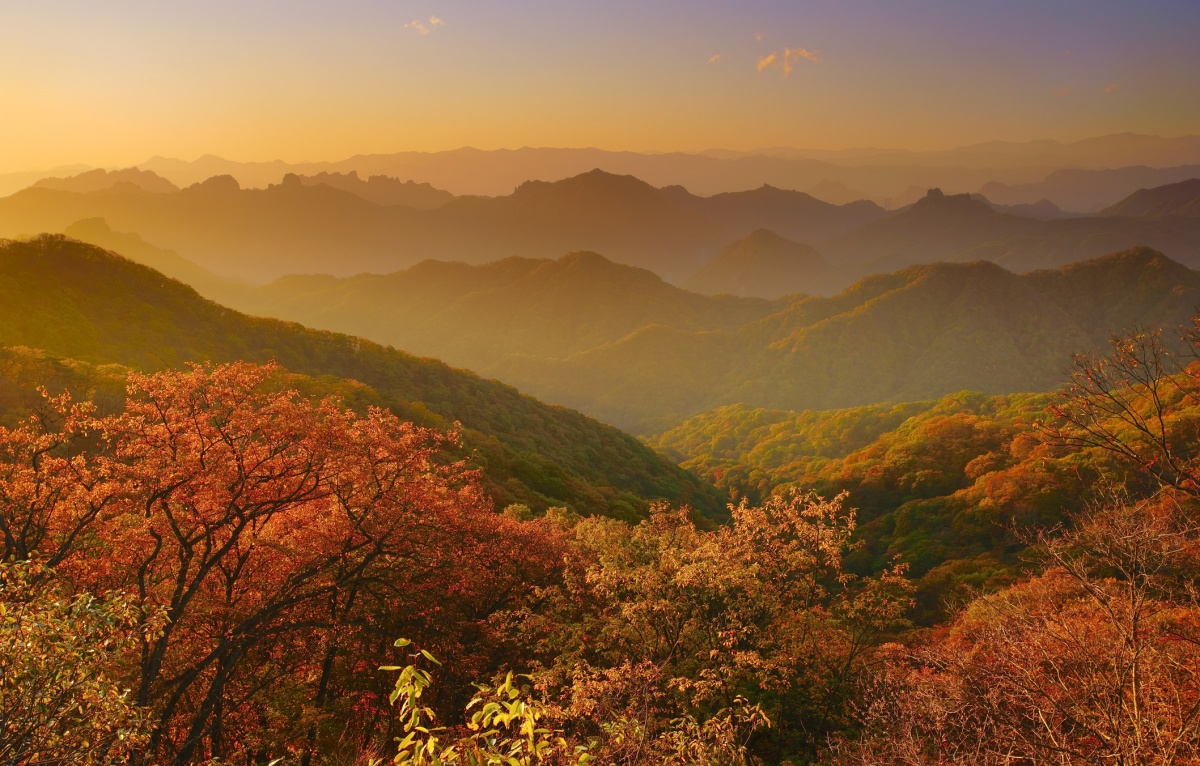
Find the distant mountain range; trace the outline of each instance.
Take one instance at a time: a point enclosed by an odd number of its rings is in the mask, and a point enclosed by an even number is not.
[[[509,256],[554,257],[575,250],[599,251],[614,260],[650,269],[675,282],[694,274],[725,245],[760,228],[770,228],[784,237],[815,242],[847,232],[886,214],[869,201],[834,207],[803,193],[763,186],[751,191],[698,197],[677,186],[658,189],[636,178],[594,171],[556,182],[525,182],[511,195],[496,198],[460,197],[428,210],[380,204],[324,183],[309,185],[298,176],[263,190],[242,189],[230,176],[217,176],[174,193],[151,193],[125,183],[89,194],[34,187],[0,200],[0,236],[22,236],[44,231],[60,231],[82,219],[103,218],[114,231],[133,232],[218,274],[265,281],[291,273],[319,272],[347,275],[364,272],[388,273],[431,258],[482,263]]]
[[[750,191],[699,197],[679,187],[655,188],[635,178],[594,171],[557,182],[527,182],[510,196],[447,198],[439,189],[377,177],[365,182],[355,176],[324,177],[353,191],[297,176],[265,190],[241,189],[234,178],[216,177],[178,192],[148,192],[122,180],[104,190],[82,193],[35,187],[0,200],[0,235],[21,236],[40,231],[65,231],[83,220],[102,219],[109,230],[138,236],[143,244],[166,250],[211,273],[211,279],[172,273],[213,297],[212,280],[233,277],[261,282],[296,273],[390,273],[429,259],[480,264],[508,257],[551,258],[573,251],[597,252],[614,261],[647,269],[698,292],[774,298],[790,292],[829,295],[865,276],[934,261],[990,260],[1016,272],[1052,267],[1138,246],[1153,247],[1179,262],[1200,267],[1200,217],[1181,214],[1196,195],[1194,184],[1139,192],[1137,200],[1167,198],[1150,215],[1139,201],[1089,217],[1054,217],[1057,209],[1047,201],[1026,216],[1022,208],[995,205],[975,195],[948,195],[935,188],[907,207],[889,214],[869,201],[833,206],[804,193],[763,186]],[[807,246],[807,266],[778,272],[780,247],[795,252]],[[395,200],[405,196],[430,209],[372,202],[369,195]],[[76,234],[108,247],[99,233]],[[746,240],[760,229],[770,233]]]
[[[741,152],[729,151],[647,154],[586,149],[532,148],[486,151],[469,148],[433,153],[411,152],[357,156],[338,161],[307,163],[261,162],[241,163],[207,155],[192,162],[156,157],[138,166],[185,186],[216,175],[231,174],[245,186],[263,187],[280,181],[284,174],[314,175],[322,172],[388,176],[425,182],[459,195],[506,195],[526,180],[557,180],[599,168],[611,173],[640,177],[655,186],[681,185],[702,196],[754,188],[765,183],[782,188],[811,189],[821,184],[839,184],[880,203],[897,197],[912,186],[922,189],[937,187],[958,192],[979,192],[989,181],[1008,185],[1038,183],[1053,171],[1067,167],[1102,170],[1137,165],[1164,167],[1200,164],[1200,136],[1168,138],[1119,133],[1065,144],[1055,141],[993,142],[943,151],[920,152],[867,149],[828,152],[780,148]],[[1114,202],[1147,183],[1138,183],[1113,194],[1104,204]],[[1027,199],[996,201],[1002,204],[1036,203],[1045,194]]]
[[[880,402],[929,399],[964,389],[994,393],[1051,390],[1062,382],[1072,354],[1101,347],[1110,335],[1134,325],[1172,327],[1184,323],[1200,303],[1200,274],[1147,249],[1136,249],[1056,270],[1036,271],[1019,276],[987,262],[919,266],[865,279],[831,298],[809,298],[733,331],[689,332],[660,325],[645,327],[619,340],[564,359],[512,358],[488,372],[548,401],[560,402],[635,432],[652,432],[673,424],[688,415],[729,403],[794,410],[839,408]]]
[[[1200,161],[1185,165],[1166,167],[1129,166],[1102,170],[1073,168],[1056,170],[1039,182],[1012,185],[998,182],[989,182],[979,190],[989,201],[1002,205],[1015,205],[1032,204],[1042,200],[1048,200],[1064,210],[1081,213],[1094,213],[1140,189],[1175,183],[1186,179],[1200,177]]]
[[[1015,272],[1055,267],[1142,245],[1153,248],[1188,266],[1200,266],[1200,219],[1183,217],[1127,217],[1111,215],[1050,220],[1041,220],[997,211],[986,203],[966,195],[946,195],[934,189],[926,197],[910,207],[816,246],[827,259],[859,277],[935,261],[989,260]]]
[[[1173,216],[1192,218],[1200,218],[1200,178],[1192,178],[1181,182],[1150,189],[1141,189],[1119,203],[1103,210],[1099,215],[1158,219]]]
[[[134,167],[120,170],[108,171],[104,169],[95,169],[72,176],[44,178],[33,184],[33,188],[56,190],[83,194],[114,189],[130,189],[134,188],[153,193],[167,193],[179,191],[179,187],[151,171],[141,170]]]
[[[0,345],[39,348],[54,356],[154,370],[191,361],[275,360],[293,372],[312,377],[307,387],[345,396],[348,404],[386,406],[419,424],[448,428],[460,421],[468,445],[498,503],[521,502],[536,506],[569,505],[580,511],[628,518],[645,509],[646,501],[658,497],[689,503],[712,516],[724,513],[722,499],[707,485],[670,463],[627,435],[567,409],[545,405],[508,387],[432,360],[417,358],[358,338],[306,329],[296,324],[249,317],[201,298],[190,288],[155,271],[86,244],[56,235],[0,244]]]
[[[649,272],[579,252],[555,260],[512,258],[484,265],[429,262],[389,275],[291,276],[261,287],[210,281],[210,293],[239,309],[362,336],[416,353],[434,355],[621,427],[643,433],[673,424],[695,412],[730,403],[798,410],[926,399],[965,389],[990,393],[1049,390],[1059,383],[1072,353],[1102,346],[1108,336],[1134,324],[1174,327],[1188,318],[1200,301],[1200,274],[1146,247],[1058,268],[1017,275],[989,262],[936,263],[868,277],[831,298],[795,296],[787,300],[703,296],[667,284]],[[822,268],[812,250],[761,231],[729,248],[720,260],[759,280],[785,273],[778,262]],[[132,246],[140,259],[185,276],[174,256],[110,233],[107,243]],[[965,217],[998,215],[968,197],[949,200]]]

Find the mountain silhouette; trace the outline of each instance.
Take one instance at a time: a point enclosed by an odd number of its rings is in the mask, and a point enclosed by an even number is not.
[[[813,247],[788,240],[767,229],[759,229],[746,238],[729,245],[712,261],[684,283],[683,287],[698,293],[714,295],[721,294],[772,299],[792,294],[824,295],[844,287],[842,275],[823,258]]]
[[[1169,216],[1178,216],[1194,218],[1200,217],[1200,178],[1192,178],[1187,180],[1150,189],[1141,189],[1120,202],[1102,211],[1099,215],[1110,216],[1149,218],[1159,218]]]

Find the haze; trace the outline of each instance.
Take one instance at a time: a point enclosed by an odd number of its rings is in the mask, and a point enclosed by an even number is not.
[[[9,0],[0,11],[0,103],[0,173],[67,165],[126,166],[160,155],[190,159],[209,153],[240,160],[329,160],[363,153],[532,146],[593,147],[638,151],[688,151],[786,146],[833,150],[864,146],[926,150],[992,140],[1073,139],[1126,131],[1165,136],[1200,133],[1200,46],[1200,5],[1178,2],[1098,3],[956,2],[639,2],[341,2],[29,2]]]

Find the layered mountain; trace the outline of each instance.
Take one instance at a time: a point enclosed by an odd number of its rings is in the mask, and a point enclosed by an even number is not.
[[[306,329],[298,324],[252,318],[201,298],[194,290],[155,271],[95,247],[59,236],[45,236],[26,241],[0,243],[0,345],[39,348],[54,356],[151,370],[192,361],[275,360],[291,371],[309,376],[309,388],[343,393],[353,405],[383,405],[418,423],[445,428],[461,422],[466,443],[498,502],[524,502],[534,506],[569,505],[581,511],[631,517],[657,496],[690,503],[705,512],[720,513],[721,502],[712,489],[623,433],[569,410],[545,405],[510,388],[432,360],[418,358],[355,337]]]
[[[420,209],[434,209],[453,199],[455,195],[434,187],[428,183],[420,183],[410,180],[404,181],[384,175],[372,175],[364,181],[358,175],[357,171],[352,170],[346,173],[321,172],[311,176],[286,174],[282,183],[290,183],[294,179],[305,185],[314,186],[322,184],[349,192],[380,205],[396,205]]]
[[[34,188],[47,189],[85,194],[117,188],[134,188],[153,193],[167,193],[179,191],[179,187],[152,171],[135,168],[128,168],[117,170],[95,169],[71,176],[40,179],[33,184]]]
[[[1139,246],[1152,247],[1187,265],[1200,265],[1200,220],[1179,217],[1134,219],[1115,216],[1098,216],[1043,220],[998,211],[985,202],[967,195],[945,195],[935,188],[915,204],[850,233],[818,244],[818,248],[831,262],[863,276],[935,261],[957,261],[988,260],[1015,271],[1049,268]]]
[[[769,148],[746,152],[713,151],[696,154],[678,153],[644,154],[593,149],[532,148],[486,151],[469,148],[434,153],[412,152],[353,156],[340,161],[291,164],[282,162],[234,162],[210,155],[189,161],[157,157],[139,165],[185,186],[215,175],[231,174],[245,186],[265,187],[290,172],[305,175],[357,172],[362,175],[383,175],[426,182],[456,194],[504,195],[528,179],[550,180],[573,176],[593,168],[637,176],[656,186],[681,185],[701,195],[746,189],[765,183],[782,188],[808,189],[827,181],[860,191],[867,199],[893,199],[909,186],[975,191],[991,181],[1009,186],[1038,183],[1058,168],[1106,169],[1140,165],[1161,168],[1200,163],[1200,136],[1170,138],[1119,133],[1065,144],[1054,141],[993,142],[943,151],[920,152],[865,149],[842,151],[810,151],[787,148]],[[1135,184],[1103,200],[1109,205],[1137,188],[1180,178]],[[1002,204],[1033,203],[1046,194],[1008,201],[995,198]]]
[[[616,342],[562,360],[513,360],[496,370],[497,376],[545,399],[581,409],[603,420],[640,432],[660,430],[693,413],[730,403],[792,410],[827,409],[891,401],[930,399],[964,389],[993,393],[1051,390],[1059,385],[1074,353],[1101,347],[1110,335],[1137,324],[1172,328],[1186,321],[1200,301],[1200,274],[1144,247],[1059,269],[1017,275],[989,262],[949,263],[921,266],[864,279],[836,296],[803,300],[737,330],[690,333],[663,327],[647,327]]]
[[[779,310],[785,304],[763,300],[703,296],[672,286],[648,270],[616,264],[595,253],[575,252],[556,259],[510,258],[480,266],[430,260],[396,273],[338,278],[327,276],[289,276],[231,298],[237,307],[251,313],[300,321],[308,325],[363,336],[413,353],[434,356],[488,375],[499,361],[512,357],[563,358],[617,341],[642,327],[660,325],[688,332],[731,330]]]
[[[844,276],[823,258],[813,247],[786,239],[767,229],[759,229],[746,238],[730,244],[714,259],[684,283],[684,287],[695,292],[709,295],[728,294],[737,296],[773,299],[792,294],[825,295],[844,287]]]
[[[1080,213],[1092,213],[1111,205],[1140,189],[1175,183],[1183,180],[1200,176],[1200,165],[1194,159],[1187,163],[1162,163],[1169,166],[1156,166],[1136,165],[1106,169],[1064,168],[1053,171],[1040,181],[1021,184],[1008,184],[993,180],[983,186],[979,191],[990,200],[1001,205],[1034,204],[1041,200],[1048,200],[1063,210]]]
[[[888,271],[919,263],[927,263],[952,259],[956,254],[979,244],[1031,234],[1039,228],[1040,223],[1035,220],[996,211],[989,205],[968,195],[947,195],[935,187],[915,203],[882,219],[822,245],[822,250],[838,263],[855,264],[862,275]]]
[[[307,185],[296,175],[266,189],[242,189],[233,177],[219,175],[175,193],[160,194],[118,187],[83,194],[34,187],[0,200],[0,235],[19,236],[39,231],[59,231],[84,218],[104,218],[115,231],[132,232],[217,274],[264,281],[292,273],[324,272],[342,276],[368,271],[385,274],[430,258],[482,263],[510,256],[551,257],[578,250],[601,252],[613,260],[650,269],[669,280],[682,280],[716,255],[722,245],[765,226],[794,239],[809,241],[845,233],[884,214],[870,202],[837,207],[803,194],[768,187],[704,198],[677,187],[658,189],[635,178],[593,171],[557,182],[527,182],[504,198],[459,197],[430,210],[376,204],[356,194],[324,184]]]
[[[1179,216],[1193,218],[1200,217],[1200,178],[1192,178],[1181,182],[1150,189],[1141,189],[1120,202],[1102,211],[1100,215],[1111,216],[1149,218],[1160,218],[1170,216]]]

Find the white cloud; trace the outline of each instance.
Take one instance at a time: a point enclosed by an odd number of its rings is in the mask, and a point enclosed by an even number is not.
[[[429,16],[427,23],[416,19],[403,25],[405,29],[411,29],[423,36],[430,34],[435,28],[445,26],[445,21],[436,16]]]
[[[724,54],[717,53],[709,57],[708,62],[710,64],[715,64],[727,59],[728,57]]]
[[[781,51],[775,51],[757,60],[757,71],[761,73],[766,70],[772,68],[780,69],[783,76],[789,75],[799,61],[804,60],[814,63],[819,63],[821,59],[820,53],[802,48],[785,48]]]

